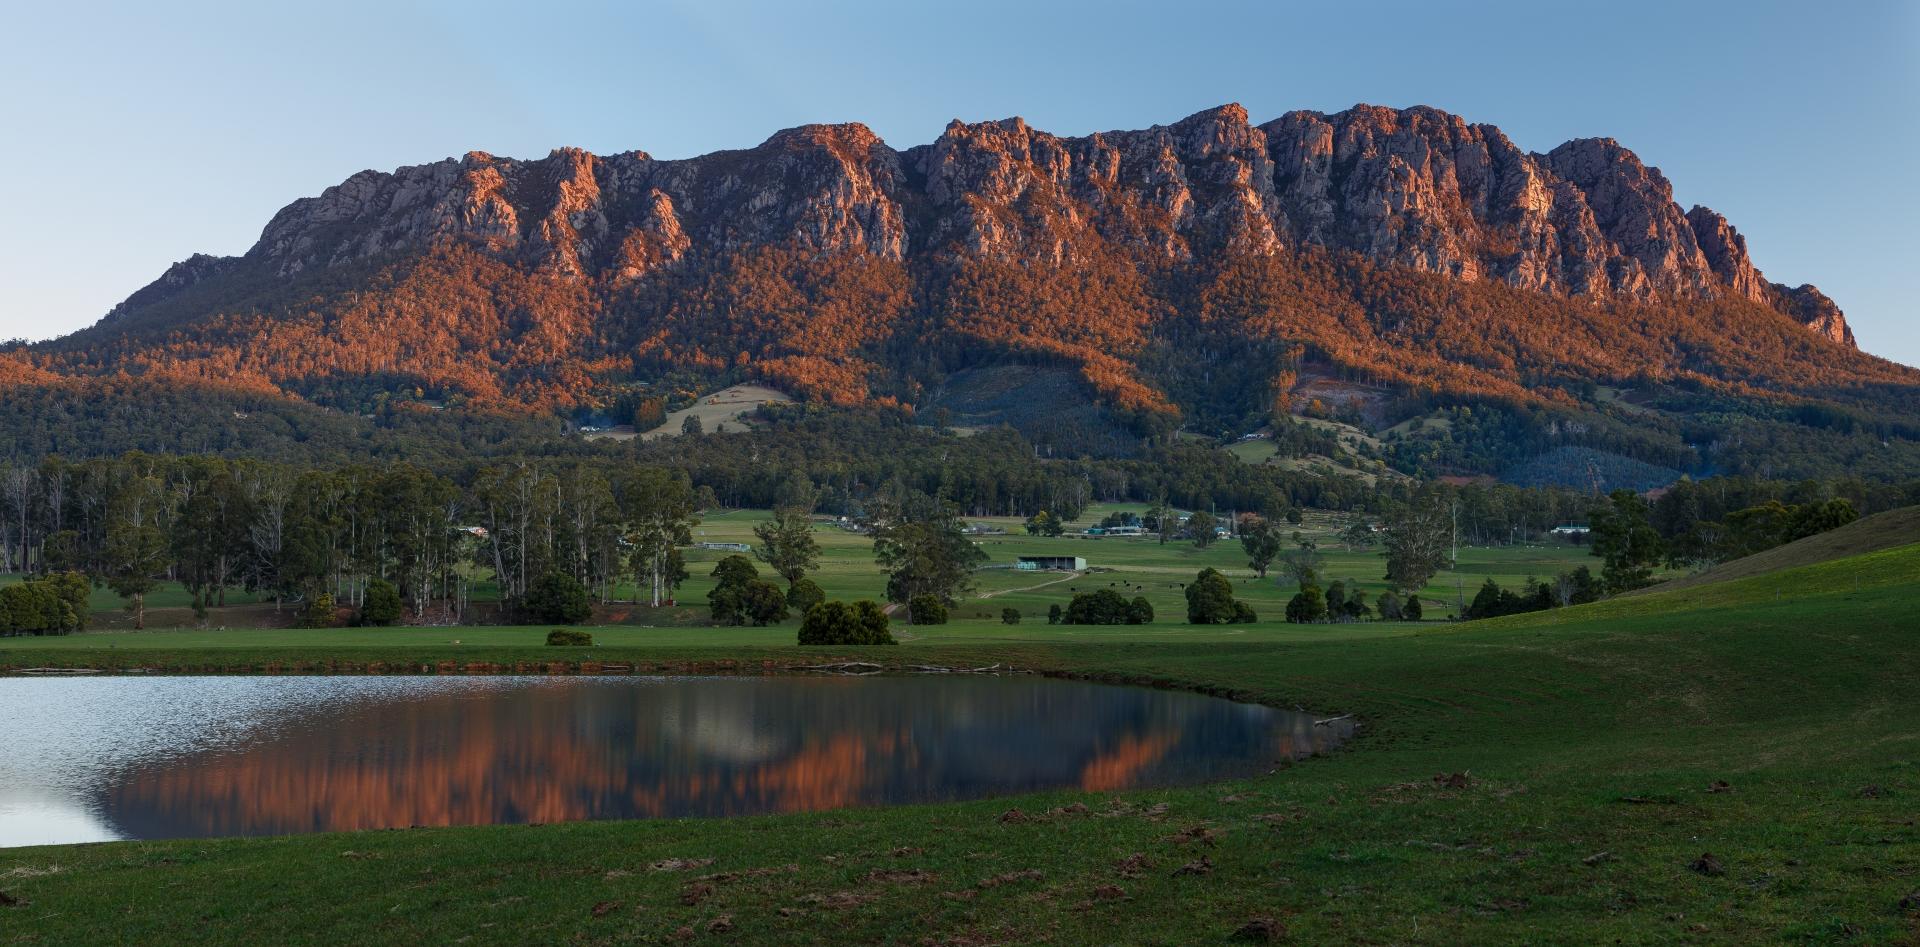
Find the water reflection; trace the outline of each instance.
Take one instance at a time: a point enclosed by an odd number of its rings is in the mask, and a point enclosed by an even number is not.
[[[1350,732],[1342,725],[1315,727],[1310,716],[1188,694],[1019,677],[721,678],[213,678],[0,680],[0,845],[130,838],[277,834],[390,827],[642,817],[714,816],[977,797],[1055,787],[1101,791],[1242,775],[1334,745]]]

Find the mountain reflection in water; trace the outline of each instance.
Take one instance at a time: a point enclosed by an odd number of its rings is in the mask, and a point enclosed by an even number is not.
[[[1184,693],[1031,678],[917,676],[849,678],[112,678],[0,681],[0,731],[11,747],[0,761],[0,845],[92,839],[278,834],[410,826],[727,815],[970,798],[1050,788],[1102,791],[1245,775],[1334,745],[1351,732],[1342,725],[1314,727],[1311,716]],[[27,828],[56,812],[89,814],[98,830],[55,839]]]

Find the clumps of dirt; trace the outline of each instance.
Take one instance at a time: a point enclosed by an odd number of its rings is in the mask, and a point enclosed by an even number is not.
[[[683,886],[680,893],[679,899],[682,904],[690,907],[698,905],[712,896],[716,890],[715,884],[695,881]]]
[[[1199,858],[1183,865],[1173,872],[1173,877],[1188,876],[1203,876],[1211,874],[1214,866],[1209,857],[1203,855]]]
[[[1435,786],[1446,789],[1466,789],[1471,785],[1472,779],[1469,772],[1461,772],[1437,774],[1430,780]]]
[[[1302,821],[1306,818],[1305,813],[1296,811],[1289,813],[1278,812],[1257,814],[1251,817],[1251,821],[1270,825],[1276,828],[1289,822]]]
[[[649,867],[654,872],[667,872],[691,870],[702,868],[713,864],[714,859],[710,858],[692,859],[670,858],[652,863]]]
[[[1920,915],[1920,888],[1902,897],[1899,902],[1899,907],[1902,913],[1913,915]]]
[[[1285,925],[1277,919],[1266,916],[1259,916],[1249,920],[1231,933],[1229,939],[1237,942],[1260,943],[1273,943],[1284,939],[1288,933]]]
[[[1006,872],[983,879],[975,886],[980,889],[989,889],[1023,881],[1039,881],[1045,877],[1039,869],[1026,869]]]
[[[1169,804],[1162,802],[1148,808],[1144,813],[1144,817],[1151,821],[1160,821],[1164,819],[1169,812]]]
[[[898,870],[878,869],[869,872],[864,878],[869,882],[888,884],[913,885],[927,884],[938,879],[938,873],[922,869],[904,869]]]
[[[1732,792],[1733,788],[1731,784],[1725,780],[1716,779],[1709,783],[1704,792],[1711,794],[1720,794]]]
[[[719,884],[726,883],[746,878],[757,878],[783,874],[794,874],[799,872],[799,865],[792,863],[788,863],[783,865],[750,869],[738,871],[721,872],[698,877],[695,881]]]
[[[1875,799],[1884,798],[1890,796],[1891,792],[1882,786],[1876,785],[1871,785],[1860,788],[1856,793],[1857,798],[1864,799]]]
[[[1596,866],[1613,860],[1614,856],[1609,851],[1600,851],[1582,859],[1582,864],[1590,866]]]
[[[877,894],[853,891],[841,891],[828,894],[810,894],[803,896],[800,900],[803,905],[830,910],[850,910],[871,902],[878,898]]]
[[[1076,802],[1067,806],[1049,809],[1046,814],[1050,817],[1083,816],[1089,814],[1091,810],[1084,803]]]
[[[603,917],[617,910],[621,907],[621,902],[610,900],[599,902],[593,905],[590,911],[591,916],[596,918]]]
[[[1114,866],[1114,871],[1123,878],[1133,879],[1141,877],[1145,872],[1153,866],[1152,860],[1143,852],[1133,852],[1117,861]]]
[[[1016,807],[1006,811],[999,816],[998,822],[1002,824],[1023,824],[1034,820],[1020,809]]]
[[[730,915],[720,915],[707,924],[707,933],[718,934],[730,933],[734,928],[734,924]]]
[[[913,847],[904,846],[893,849],[890,853],[891,857],[899,858],[910,857],[915,855],[924,854],[925,849],[920,847]]]
[[[1727,872],[1724,863],[1717,857],[1710,853],[1704,853],[1688,865],[1696,873],[1709,877],[1717,877],[1722,876]]]
[[[1222,804],[1235,804],[1255,798],[1252,794],[1243,794],[1237,793],[1220,797],[1217,801]]]
[[[348,859],[359,860],[375,860],[384,857],[378,853],[347,850],[339,853],[339,857]]]
[[[1164,837],[1163,841],[1177,845],[1185,845],[1189,843],[1197,842],[1206,846],[1217,846],[1218,833],[1213,829],[1203,825],[1192,825],[1172,835]]]
[[[1110,884],[1096,887],[1092,893],[1095,899],[1105,901],[1122,900],[1127,896],[1125,890],[1119,886]]]
[[[0,908],[11,908],[20,907],[29,903],[13,896],[4,891],[0,891]]]

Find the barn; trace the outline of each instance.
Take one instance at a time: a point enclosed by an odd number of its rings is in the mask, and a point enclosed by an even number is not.
[[[1087,567],[1086,561],[1083,557],[1067,556],[1018,556],[1015,568],[1024,570],[1084,571]]]

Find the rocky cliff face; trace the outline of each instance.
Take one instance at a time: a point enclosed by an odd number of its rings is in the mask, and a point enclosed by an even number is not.
[[[314,198],[298,200],[275,216],[247,257],[283,277],[459,240],[543,272],[617,287],[687,260],[772,245],[872,255],[887,260],[973,256],[1058,265],[1097,251],[1176,261],[1314,245],[1353,251],[1375,262],[1564,296],[1652,301],[1734,296],[1769,305],[1838,344],[1854,342],[1840,309],[1814,287],[1771,284],[1754,265],[1738,232],[1709,208],[1679,209],[1666,179],[1612,139],[1576,139],[1543,154],[1521,151],[1499,129],[1428,108],[1355,107],[1340,113],[1295,112],[1255,127],[1242,107],[1228,104],[1161,127],[1066,138],[1035,130],[1019,119],[969,124],[956,121],[932,144],[896,152],[863,125],[807,126],[778,133],[756,148],[664,162],[637,151],[600,157],[570,148],[527,162],[477,153],[389,173],[361,172]],[[116,309],[128,311],[225,271],[233,262],[196,256]]]

